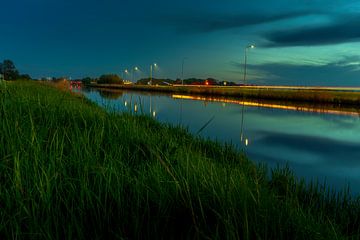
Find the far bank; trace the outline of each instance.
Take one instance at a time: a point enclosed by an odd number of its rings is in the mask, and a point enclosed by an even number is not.
[[[302,102],[334,104],[339,105],[354,105],[358,106],[360,103],[360,91],[355,91],[355,89],[349,88],[337,88],[315,87],[290,87],[258,86],[223,86],[181,85],[164,86],[156,85],[128,85],[106,84],[96,84],[94,83],[86,86],[95,88],[114,89],[126,90],[149,91],[164,92],[171,93],[192,94],[210,96],[217,96],[243,98],[261,100],[274,100],[283,101]]]

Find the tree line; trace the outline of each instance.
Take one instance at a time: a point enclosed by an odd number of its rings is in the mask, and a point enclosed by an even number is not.
[[[29,80],[32,78],[27,74],[20,74],[12,60],[7,59],[2,62],[2,64],[0,61],[0,74],[2,75],[2,79],[7,80],[16,80],[20,79],[25,80]]]
[[[170,79],[143,78],[138,80],[135,84],[142,85],[146,85],[150,84],[155,85],[168,85],[175,84],[198,85],[219,85],[223,86],[224,85],[231,86],[238,85],[233,82],[225,81],[218,82],[218,80],[211,78],[204,79],[190,78],[182,80],[178,79],[174,80]],[[0,63],[0,79],[11,80],[19,80],[17,79],[25,80],[29,80],[32,78],[27,74],[20,74],[12,60],[7,59]],[[92,82],[96,82],[100,84],[124,84],[124,80],[116,74],[103,74],[98,78],[94,78],[86,77],[82,79],[78,79],[78,81],[82,81],[85,84],[89,84]],[[52,78],[53,81],[59,80],[63,80],[65,78]]]

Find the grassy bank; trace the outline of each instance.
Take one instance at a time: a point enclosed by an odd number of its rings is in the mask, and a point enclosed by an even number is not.
[[[7,239],[89,239],[121,238],[126,239],[146,238],[157,239],[188,238],[217,239],[358,239],[360,235],[360,203],[346,194],[333,194],[313,185],[306,187],[304,183],[295,179],[288,169],[275,170],[268,176],[265,169],[256,166],[231,147],[194,137],[182,129],[163,125],[147,117],[108,113],[84,99],[45,85],[19,82],[0,85],[0,239]]]
[[[321,89],[281,89],[248,87],[244,88],[240,87],[229,87],[207,86],[158,86],[136,85],[123,85],[101,84],[92,84],[88,86],[99,88],[105,88],[134,90],[147,91],[154,91],[172,93],[190,94],[210,96],[218,96],[229,97],[244,98],[259,100],[270,100],[285,101],[326,104],[347,105],[353,105],[360,106],[360,92],[342,91],[337,91]]]

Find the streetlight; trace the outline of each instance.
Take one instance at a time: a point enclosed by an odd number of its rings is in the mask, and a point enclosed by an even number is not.
[[[134,71],[138,71],[139,69],[136,65],[132,70],[132,82],[134,82]]]
[[[125,69],[123,72],[123,80],[126,81],[125,77],[126,79],[126,77],[129,73],[128,69]],[[124,76],[124,74],[125,74],[125,75]]]
[[[150,85],[152,85],[153,72],[153,68],[156,69],[158,65],[155,63],[154,63],[150,65]]]
[[[249,45],[245,47],[244,54],[244,80],[243,82],[245,87],[246,82],[246,78],[247,62],[247,53],[248,49],[252,49],[255,48],[255,45]]]
[[[182,85],[184,85],[184,63],[187,58],[185,56],[182,61]]]
[[[246,84],[246,79],[247,61],[247,53],[248,49],[252,49],[255,48],[255,45],[251,44],[251,45],[246,46],[244,50],[244,78],[243,83],[245,87]],[[243,130],[244,124],[244,112],[245,108],[244,97],[246,95],[243,95],[242,111],[241,126],[240,141],[243,142],[244,138],[244,128]],[[249,145],[249,141],[248,138],[245,138],[245,146],[247,146]]]

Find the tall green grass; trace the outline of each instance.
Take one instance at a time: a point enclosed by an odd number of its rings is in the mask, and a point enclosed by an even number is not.
[[[275,169],[269,175],[264,167],[255,166],[231,146],[193,137],[186,130],[161,124],[145,116],[120,115],[106,112],[83,98],[48,86],[29,82],[15,82],[0,86],[0,239],[136,239],[140,238],[151,239],[343,239],[360,239],[360,203],[345,193],[338,194],[314,185],[309,185],[297,180],[287,168]]]

